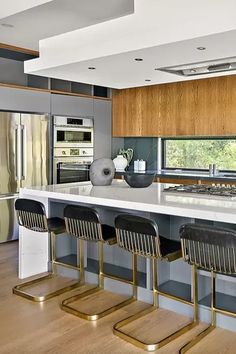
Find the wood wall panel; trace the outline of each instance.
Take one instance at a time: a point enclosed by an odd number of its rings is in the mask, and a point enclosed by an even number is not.
[[[114,90],[113,97],[113,136],[213,136],[236,135],[236,75],[206,79],[166,84],[123,90]]]

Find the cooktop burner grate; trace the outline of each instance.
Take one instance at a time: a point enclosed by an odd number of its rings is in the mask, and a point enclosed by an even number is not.
[[[205,195],[209,195],[225,197],[236,197],[236,186],[234,185],[211,185],[195,184],[193,185],[180,185],[164,188],[164,192],[177,192],[197,194]]]

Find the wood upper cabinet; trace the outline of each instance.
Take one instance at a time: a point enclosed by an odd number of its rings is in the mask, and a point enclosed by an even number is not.
[[[174,83],[170,84],[160,85],[159,98],[159,130],[155,132],[158,133],[158,136],[175,136],[190,135],[194,135],[194,111],[195,113],[194,105],[194,95],[192,85],[188,85],[188,90],[185,89],[184,83]]]
[[[211,136],[236,135],[236,76],[232,75],[207,79],[196,80],[129,89],[121,90],[115,90],[113,96],[113,136],[182,136]]]
[[[214,78],[206,80],[200,80],[197,86],[197,101],[198,103],[195,118],[195,135],[211,135],[213,136],[236,135],[236,75],[232,76],[227,76]]]
[[[112,106],[113,124],[112,131],[113,129],[113,136],[142,136],[141,132],[142,124],[141,101],[141,91],[138,87],[137,89],[119,90],[113,90],[113,102]]]

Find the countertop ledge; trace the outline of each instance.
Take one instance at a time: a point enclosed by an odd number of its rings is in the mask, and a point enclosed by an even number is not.
[[[195,195],[183,193],[178,193],[164,192],[163,188],[172,184],[154,183],[146,188],[131,188],[124,180],[114,180],[110,186],[94,186],[89,182],[84,182],[67,184],[43,186],[39,187],[23,188],[20,191],[20,197],[25,197],[29,196],[36,200],[42,198],[58,201],[68,202],[82,203],[120,209],[125,209],[135,211],[142,211],[159,214],[164,214],[206,220],[231,223],[235,223],[236,207],[236,198],[202,195]]]

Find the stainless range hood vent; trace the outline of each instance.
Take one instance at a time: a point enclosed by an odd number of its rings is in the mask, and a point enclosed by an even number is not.
[[[232,63],[228,63],[224,64],[221,64],[208,66],[208,70],[211,72],[212,71],[223,71],[232,69],[231,64]]]
[[[161,68],[158,70],[163,71],[169,73],[187,77],[192,76],[201,75],[205,75],[220,72],[231,71],[236,70],[236,57],[232,58],[230,58],[211,61],[207,62],[203,62],[183,65],[171,67]]]

